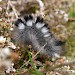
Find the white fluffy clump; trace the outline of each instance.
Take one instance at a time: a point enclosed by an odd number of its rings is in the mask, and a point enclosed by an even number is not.
[[[11,52],[9,48],[7,47],[6,47],[2,49],[0,53],[0,57],[2,57],[4,59],[11,55]]]
[[[8,59],[8,56],[9,58],[12,53],[10,49],[11,48],[6,47],[4,48],[0,48],[0,67],[4,66],[7,73],[11,73],[9,72],[11,71],[15,72],[16,70],[13,68],[14,64],[11,59]]]
[[[0,43],[5,43],[6,40],[7,39],[2,36],[0,36]]]

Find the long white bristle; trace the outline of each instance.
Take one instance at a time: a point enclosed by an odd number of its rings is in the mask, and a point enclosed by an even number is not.
[[[28,25],[26,26],[32,26],[33,24],[33,20],[28,20],[26,24]]]
[[[25,27],[26,26],[22,23],[19,23],[18,28],[20,29],[24,29]]]
[[[41,23],[37,23],[36,25],[36,29],[37,27],[38,29],[43,27],[45,25]]]
[[[49,30],[45,27],[44,27],[41,29],[42,33],[46,34],[44,33],[47,33]]]
[[[46,37],[50,36],[50,33],[46,34],[43,36]]]

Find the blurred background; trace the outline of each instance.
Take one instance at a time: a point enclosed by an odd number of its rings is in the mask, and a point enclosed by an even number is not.
[[[75,75],[75,56],[75,0],[0,0],[0,75],[68,75]],[[35,59],[32,58],[35,54],[30,45],[28,48],[30,50],[29,52],[29,56],[27,53],[24,49],[24,48],[18,46],[13,42],[12,41],[12,35],[14,24],[15,21],[20,17],[25,15],[26,14],[31,14],[35,16],[39,16],[43,17],[43,19],[47,22],[55,36],[59,39],[63,41],[65,41],[65,45],[64,50],[66,51],[64,55],[59,59],[42,59],[42,61],[38,54],[37,57],[36,55]],[[61,64],[66,63],[63,65]],[[29,61],[30,59],[30,63]],[[7,65],[8,64],[10,65]],[[13,68],[10,68],[11,67]]]

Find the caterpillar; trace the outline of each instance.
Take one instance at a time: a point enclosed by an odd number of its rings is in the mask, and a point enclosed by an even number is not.
[[[43,18],[39,17],[40,16],[34,17],[31,15],[25,15],[25,16],[18,19],[15,23],[14,31],[13,36],[14,40],[15,40],[19,43],[25,45],[32,45],[33,50],[37,51],[40,50],[42,47],[41,53],[41,54],[48,55],[50,57],[58,57],[62,54],[63,50],[63,48],[64,42],[61,41],[57,39],[51,31],[49,27],[48,28],[48,24],[44,22]],[[42,48],[43,47],[44,45],[44,48]]]

